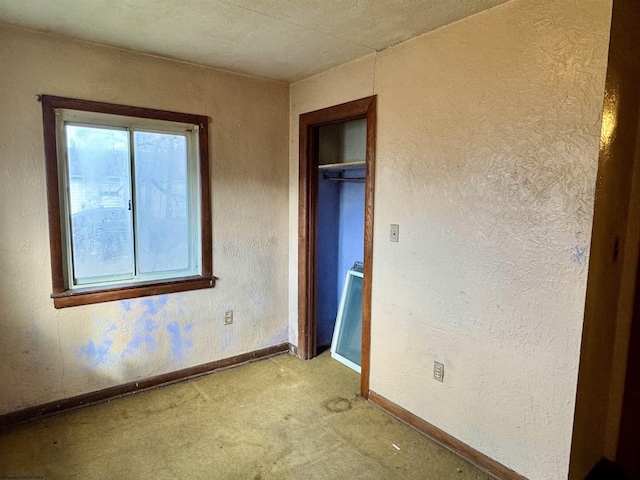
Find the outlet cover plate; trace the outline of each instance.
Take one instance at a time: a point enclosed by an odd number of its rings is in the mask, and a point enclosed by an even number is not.
[[[443,382],[444,374],[444,364],[440,363],[441,362],[434,361],[434,370],[433,375],[434,379],[440,382]]]
[[[393,242],[399,242],[399,225],[397,224],[391,224],[390,227],[390,241]]]
[[[225,325],[229,325],[233,324],[233,310],[228,310],[230,311],[225,311],[224,319],[224,323]]]

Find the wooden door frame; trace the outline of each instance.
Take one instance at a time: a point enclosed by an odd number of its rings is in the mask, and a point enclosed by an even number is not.
[[[640,122],[638,120],[635,147],[635,155],[633,164],[630,197],[630,208],[628,214],[626,239],[633,245],[626,250],[632,249],[634,255],[626,254],[624,258],[629,264],[629,269],[635,268],[634,282],[633,289],[633,308],[629,333],[629,342],[627,347],[626,368],[624,376],[624,386],[618,433],[615,462],[621,471],[630,478],[637,478],[640,473],[640,459],[636,457],[640,449],[640,414],[638,410],[638,391],[640,391],[640,239],[637,235],[640,231],[637,206],[640,199]],[[640,119],[640,109],[636,118]]]
[[[372,287],[374,185],[375,170],[377,102],[375,95],[300,115],[299,124],[299,208],[298,299],[298,356],[305,361],[316,356],[317,342],[317,329],[316,306],[317,292],[315,274],[317,259],[317,239],[318,161],[319,127],[327,125],[366,118],[365,208],[364,231],[364,261],[362,325],[361,394],[364,398],[368,398],[369,390],[370,356],[371,295]]]

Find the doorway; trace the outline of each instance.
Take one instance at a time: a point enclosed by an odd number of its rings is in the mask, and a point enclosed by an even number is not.
[[[326,174],[319,171],[321,134],[325,136],[330,129],[324,127],[362,120],[366,121],[365,155],[363,167],[364,197],[362,313],[361,383],[360,388],[362,397],[368,398],[369,386],[371,303],[373,241],[373,212],[376,130],[376,95],[300,115],[299,140],[299,256],[298,315],[299,319],[298,356],[303,359],[311,359],[317,355],[318,343],[318,317],[319,285],[318,278],[319,224],[318,220],[319,180]]]

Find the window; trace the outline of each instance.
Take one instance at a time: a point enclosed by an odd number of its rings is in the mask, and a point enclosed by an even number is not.
[[[212,287],[211,226],[208,161],[208,117],[41,95],[43,118],[54,304],[56,308],[164,293]]]

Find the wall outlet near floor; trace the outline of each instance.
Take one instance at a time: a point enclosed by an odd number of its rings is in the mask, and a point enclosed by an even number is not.
[[[444,366],[441,362],[434,361],[434,365],[433,378],[439,382],[443,382],[444,374]]]
[[[225,311],[224,318],[224,323],[225,325],[229,325],[233,324],[233,310],[227,310],[229,311]]]

